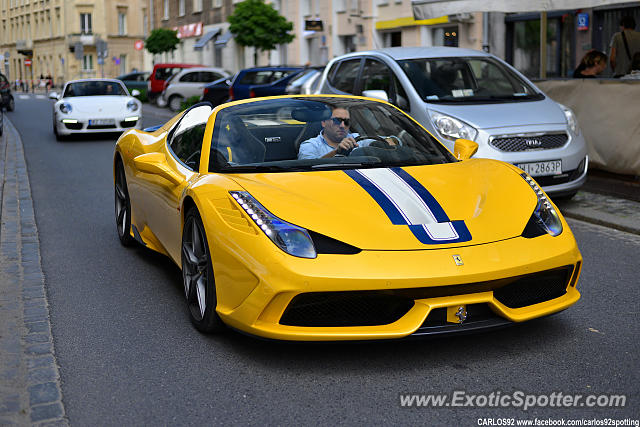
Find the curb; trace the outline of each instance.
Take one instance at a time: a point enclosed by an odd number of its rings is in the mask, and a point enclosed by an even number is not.
[[[0,352],[0,425],[26,425],[69,426],[63,403],[59,371],[55,355],[44,276],[42,271],[38,232],[35,220],[31,191],[21,139],[15,127],[5,116],[5,132],[0,141],[0,176],[2,180],[0,222]]]

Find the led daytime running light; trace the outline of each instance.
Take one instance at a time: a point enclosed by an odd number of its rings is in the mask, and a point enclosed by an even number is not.
[[[235,200],[265,234],[279,247],[284,251],[292,255],[304,258],[316,258],[317,254],[311,239],[308,233],[305,229],[286,222],[273,215],[247,192],[241,191],[231,191],[230,193]]]
[[[538,199],[538,203],[533,214],[536,218],[540,226],[549,234],[553,236],[556,236],[562,233],[563,228],[558,214],[553,206],[545,194],[535,181],[535,180],[525,173],[522,173],[521,176],[532,188]]]

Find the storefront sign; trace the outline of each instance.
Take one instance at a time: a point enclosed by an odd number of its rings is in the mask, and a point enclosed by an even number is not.
[[[589,30],[589,14],[587,13],[579,13],[577,17],[578,27],[577,29],[580,31],[585,31]]]
[[[321,20],[305,20],[305,31],[323,31],[323,21]]]
[[[180,39],[191,37],[198,37],[202,35],[203,31],[203,21],[195,23],[184,25],[178,27],[174,27],[173,30],[177,31],[177,37]]]

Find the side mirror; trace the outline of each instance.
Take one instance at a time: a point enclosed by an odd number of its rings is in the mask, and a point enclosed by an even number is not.
[[[366,90],[362,92],[363,96],[381,100],[388,102],[389,102],[388,94],[383,90]]]
[[[160,176],[166,179],[175,185],[180,183],[185,179],[174,171],[170,169],[163,154],[161,153],[148,153],[137,156],[133,160],[135,167],[140,171]]]
[[[135,89],[134,88],[131,92],[131,96],[136,97],[140,96],[141,92],[139,90]]]
[[[51,92],[48,94],[48,98],[51,99],[58,100],[58,93],[54,91],[55,92]]]
[[[456,139],[454,146],[454,154],[457,159],[461,160],[465,160],[470,158],[477,152],[479,145],[475,142],[470,140],[464,139]]]

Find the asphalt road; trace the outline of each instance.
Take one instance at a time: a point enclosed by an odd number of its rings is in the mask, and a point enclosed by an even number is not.
[[[65,408],[72,426],[95,425],[329,424],[387,424],[478,425],[478,419],[489,417],[524,419],[623,419],[640,417],[640,357],[638,353],[640,295],[638,288],[640,236],[570,220],[584,258],[584,268],[578,285],[583,297],[576,305],[558,315],[490,333],[428,340],[350,344],[292,344],[259,340],[230,331],[219,336],[204,336],[191,328],[183,301],[180,271],[168,259],[142,248],[126,249],[119,244],[115,228],[111,161],[115,139],[109,138],[56,142],[51,127],[51,102],[46,99],[16,99],[16,112],[6,114],[19,130],[23,141],[33,197]],[[558,392],[583,395],[626,394],[625,408],[505,408],[485,407],[405,408],[400,406],[400,393],[452,393],[459,389],[474,394],[525,392],[535,394]],[[146,115],[144,126],[162,123],[165,119]]]

